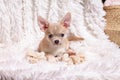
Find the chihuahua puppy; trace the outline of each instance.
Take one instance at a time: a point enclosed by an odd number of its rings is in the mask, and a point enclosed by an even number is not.
[[[47,54],[53,54],[55,56],[60,56],[64,54],[69,48],[69,39],[72,40],[74,39],[72,38],[68,38],[67,35],[69,26],[70,28],[71,18],[71,14],[68,12],[63,18],[62,20],[57,23],[49,23],[47,20],[43,19],[40,15],[38,18],[38,24],[40,28],[45,34],[45,35],[41,42],[39,46],[38,51],[42,51],[46,53]],[[75,40],[83,40],[83,38],[78,38],[74,37]]]

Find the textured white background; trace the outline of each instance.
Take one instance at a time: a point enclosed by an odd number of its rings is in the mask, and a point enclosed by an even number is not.
[[[103,10],[103,6],[101,2],[101,0],[0,0],[0,74],[1,78],[12,79],[12,78],[16,80],[24,80],[28,79],[35,80],[51,80],[75,80],[79,79],[84,80],[98,80],[96,79],[104,80],[108,79],[109,80],[118,80],[120,77],[120,63],[119,65],[120,59],[119,60],[120,54],[120,50],[117,45],[116,45],[108,40],[108,36],[105,35],[104,31],[105,21],[103,17],[106,14]],[[30,49],[37,49],[37,45],[38,46],[40,41],[44,35],[40,30],[37,23],[37,16],[40,15],[47,19],[51,22],[56,22],[62,18],[68,11],[71,12],[72,16],[72,23],[70,29],[71,33],[75,34],[76,35],[84,37],[86,39],[82,42],[71,42],[71,47],[77,51],[84,53],[86,55],[87,61],[84,63],[79,65],[73,66],[68,66],[63,63],[57,64],[42,63],[30,64],[25,60],[25,52]]]

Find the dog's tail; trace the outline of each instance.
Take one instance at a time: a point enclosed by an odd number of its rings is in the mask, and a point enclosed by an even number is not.
[[[71,36],[68,36],[68,40],[71,41],[79,41],[84,40],[84,38],[73,35],[69,35]]]

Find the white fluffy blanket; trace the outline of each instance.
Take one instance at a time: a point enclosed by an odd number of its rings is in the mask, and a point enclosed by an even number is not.
[[[105,35],[104,31],[105,21],[103,17],[105,14],[101,0],[0,0],[0,80],[119,80],[120,78],[120,50],[118,46],[109,40],[107,35]],[[71,12],[72,16],[72,22],[71,26],[70,31],[76,35],[81,36],[85,38],[85,40],[81,42],[71,42],[71,47],[77,51],[80,51],[85,54],[86,60],[85,62],[77,65],[73,65],[71,66],[64,63],[58,62],[60,63],[55,63],[39,62],[35,64],[30,64],[25,58],[25,54],[27,50],[31,49],[36,50],[40,41],[44,35],[40,30],[37,23],[37,16],[40,15],[49,20],[49,21],[56,22],[64,16],[67,11]]]

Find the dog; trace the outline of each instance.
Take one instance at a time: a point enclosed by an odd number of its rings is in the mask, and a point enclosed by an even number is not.
[[[44,38],[42,40],[39,45],[38,51],[42,52],[42,51],[46,53],[44,54],[51,54],[55,56],[62,56],[65,52],[66,54],[66,52],[69,48],[69,42],[72,40],[83,40],[83,38],[74,36],[69,37],[67,36],[68,30],[69,26],[70,28],[71,18],[71,13],[68,12],[61,20],[56,23],[50,23],[46,20],[40,16],[38,16],[38,24],[40,28],[40,30],[42,30],[45,34]]]

